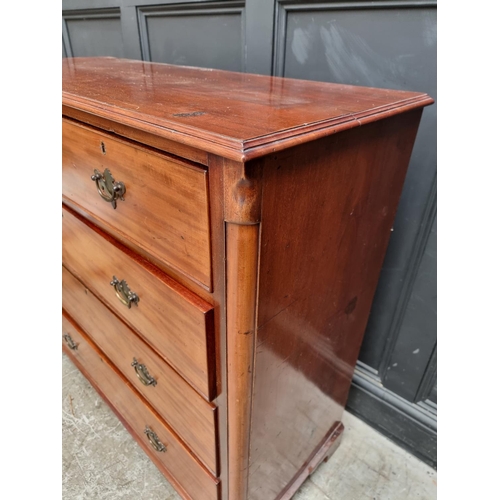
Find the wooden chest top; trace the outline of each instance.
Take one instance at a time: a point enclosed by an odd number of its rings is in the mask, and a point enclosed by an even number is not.
[[[81,110],[152,134],[240,161],[250,159],[372,121],[433,103],[428,94],[299,80],[111,58],[75,58],[63,60],[63,103],[66,115],[71,116],[71,109]]]

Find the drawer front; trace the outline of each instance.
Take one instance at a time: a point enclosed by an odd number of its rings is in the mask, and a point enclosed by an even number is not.
[[[213,313],[212,306],[164,274],[96,228],[91,226],[80,217],[63,208],[63,264],[117,314],[126,322],[195,388],[210,401],[215,395],[215,367]],[[115,276],[120,281],[125,280],[131,292],[138,296],[138,303],[130,303],[130,308],[121,301],[111,283]]]
[[[63,315],[63,349],[75,362],[89,380],[106,400],[138,442],[177,489],[182,496],[196,500],[216,500],[219,496],[219,482],[198,462],[183,443],[177,439],[170,429],[148,406],[109,362],[89,341],[85,334]],[[166,451],[156,451],[145,433],[146,426],[157,435],[158,443],[152,435],[153,444],[165,446]]]
[[[214,474],[218,473],[216,455],[215,406],[208,403],[199,395],[173,370],[108,309],[79,281],[63,267],[63,307],[131,383],[150,403]],[[133,366],[134,359],[138,363]]]
[[[204,169],[176,160],[67,120],[63,119],[63,195],[89,212],[100,222],[121,238],[129,240],[159,261],[187,275],[210,289],[211,277],[207,173]],[[123,200],[117,198],[115,208],[99,194],[96,183],[91,177],[96,169],[103,177],[105,169],[109,170],[115,182],[125,185]],[[100,189],[106,198],[113,199],[109,194],[113,190],[108,188]]]

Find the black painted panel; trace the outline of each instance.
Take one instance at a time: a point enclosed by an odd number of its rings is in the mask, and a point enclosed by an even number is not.
[[[184,15],[166,12],[163,16],[147,16],[145,20],[149,48],[150,60],[157,62],[239,71],[244,71],[242,29],[242,17],[239,12],[217,13],[191,13]]]
[[[281,10],[280,26],[286,22],[285,38],[277,57],[276,70],[285,76],[379,87],[421,91],[436,97],[436,13],[434,8],[367,9],[339,10],[334,3],[330,9],[310,11]],[[425,109],[411,161],[390,244],[384,265],[360,357],[363,362],[377,369],[384,360],[384,354],[413,246],[418,233],[436,168],[436,105]]]
[[[435,10],[427,8],[417,9],[367,9],[344,10],[285,11],[286,18],[284,69],[284,76],[305,78],[323,81],[331,81],[370,86],[409,90],[421,90],[432,86],[435,75],[435,65],[432,71],[436,48],[436,23]]]
[[[437,224],[435,219],[434,221],[424,253],[405,313],[396,344],[390,360],[384,381],[384,386],[399,395],[411,401],[416,400],[421,380],[429,366],[436,342],[437,330],[437,298],[436,294],[437,284]],[[422,399],[426,400],[429,394],[423,394]]]
[[[430,394],[429,399],[430,401],[437,405],[437,383],[432,390]]]
[[[124,57],[121,25],[119,17],[114,17],[94,18],[90,17],[81,19],[75,18],[66,20],[68,32],[74,57],[108,56],[117,57]]]
[[[389,404],[372,393],[354,384],[351,388],[347,405],[349,411],[368,423],[382,433],[432,467],[437,468],[437,435],[435,431],[424,425],[397,408]]]
[[[273,60],[274,13],[275,7],[274,2],[269,0],[247,0],[245,6],[245,29],[246,35],[245,39],[246,71],[249,73],[270,75],[272,70]]]
[[[398,209],[389,246],[386,254],[362,348],[360,358],[365,363],[383,372],[388,361],[383,355],[390,354],[391,342],[397,338],[398,316],[405,313],[399,310],[400,305],[404,303],[404,286],[408,276],[413,271],[411,257],[420,232],[427,207],[428,192],[432,189],[433,179],[436,173],[436,113],[437,109],[436,104],[424,110]]]

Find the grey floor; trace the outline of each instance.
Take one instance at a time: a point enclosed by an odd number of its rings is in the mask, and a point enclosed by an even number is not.
[[[63,354],[63,472],[63,500],[112,499],[135,500],[176,500],[180,499],[173,489],[130,436],[112,412],[68,358]],[[295,495],[293,500],[430,500],[436,498],[436,472],[400,448],[358,419],[346,412],[343,421],[346,428],[342,443],[328,463],[322,464]]]

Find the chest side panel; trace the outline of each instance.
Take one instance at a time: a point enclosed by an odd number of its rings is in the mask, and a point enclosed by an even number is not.
[[[342,415],[388,241],[420,117],[417,111],[355,129],[268,157],[263,164],[263,178],[258,310],[255,349],[254,382],[248,490],[251,500],[274,500],[294,478]]]

